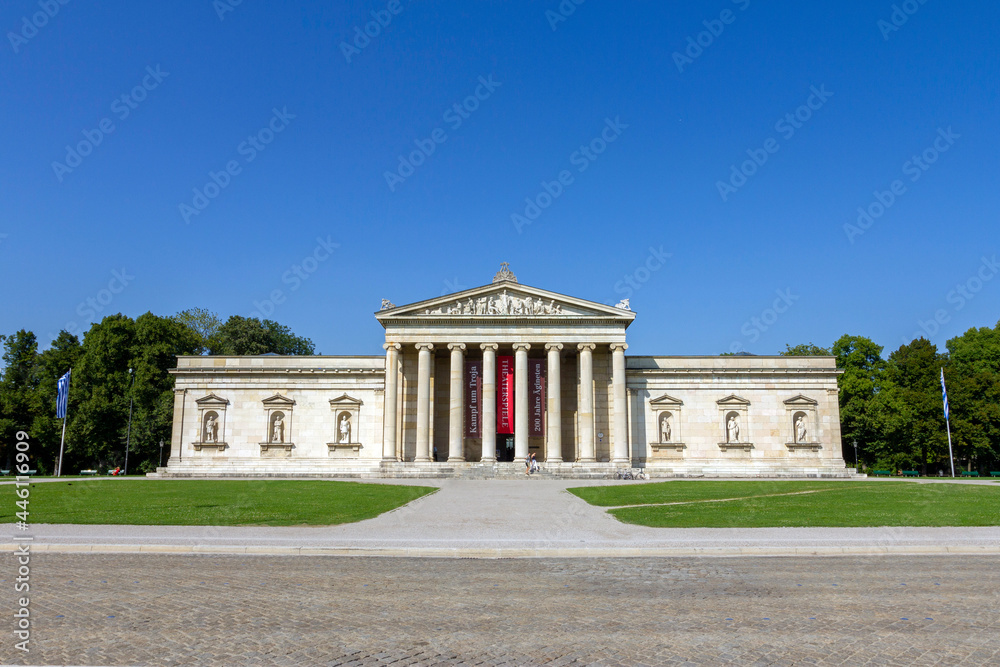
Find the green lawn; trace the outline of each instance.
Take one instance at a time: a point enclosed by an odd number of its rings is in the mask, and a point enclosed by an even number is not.
[[[610,507],[609,513],[626,523],[657,527],[852,527],[886,526],[1000,526],[1000,485],[926,484],[898,481],[871,482],[853,481],[671,481],[663,483],[571,488],[570,492],[594,505]],[[647,504],[688,502],[689,504],[642,507],[621,507]],[[800,495],[770,495],[806,492]],[[732,499],[719,502],[697,501]]]
[[[84,479],[62,482],[31,483],[29,500],[29,523],[151,525],[256,525],[263,526],[330,525],[354,522],[374,517],[435,491],[435,487],[428,487],[311,480],[102,480]],[[16,511],[15,485],[0,485],[0,523],[14,522]]]

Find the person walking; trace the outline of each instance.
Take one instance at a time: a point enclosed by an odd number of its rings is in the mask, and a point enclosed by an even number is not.
[[[527,455],[525,460],[526,468],[526,476],[530,475],[531,473],[532,457],[529,453],[529,455]]]
[[[539,472],[540,468],[536,458],[536,454],[532,453],[530,456],[530,472],[533,473]]]

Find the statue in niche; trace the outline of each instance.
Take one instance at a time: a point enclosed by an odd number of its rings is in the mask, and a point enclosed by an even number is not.
[[[805,442],[807,433],[807,430],[804,417],[803,415],[799,415],[796,420],[795,425],[796,442]]]
[[[496,306],[497,314],[502,315],[508,314],[508,303],[507,299],[506,294],[502,294],[498,296],[496,302]]]
[[[484,296],[483,298],[477,299],[475,303],[475,315],[482,315],[486,314],[487,300]]]
[[[519,315],[523,313],[523,301],[515,297],[511,299],[511,314]]]
[[[341,417],[339,425],[339,443],[349,443],[350,441],[351,425],[349,415],[343,414]]]
[[[533,310],[533,314],[544,314],[544,305],[540,298],[537,298],[534,303]]]
[[[203,438],[204,442],[211,443],[218,443],[218,423],[216,415],[214,413],[209,415],[205,424],[205,432]]]
[[[727,442],[731,443],[735,443],[739,442],[740,430],[739,422],[736,415],[731,415],[728,420],[727,425]]]
[[[278,412],[273,422],[271,442],[274,443],[282,444],[284,431],[283,419],[281,413]]]
[[[470,315],[474,313],[475,306],[473,301],[470,297],[463,309],[463,314]]]
[[[497,302],[494,297],[490,296],[487,302],[487,314],[492,315],[500,314],[498,312]]]
[[[664,414],[661,419],[660,425],[661,437],[661,442],[667,443],[671,441],[672,431],[668,414]]]

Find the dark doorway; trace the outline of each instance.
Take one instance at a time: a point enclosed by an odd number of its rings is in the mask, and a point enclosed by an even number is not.
[[[497,434],[496,440],[497,446],[497,458],[498,462],[513,462],[515,459],[514,436],[510,434]]]

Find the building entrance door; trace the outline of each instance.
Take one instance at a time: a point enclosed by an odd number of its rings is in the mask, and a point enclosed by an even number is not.
[[[515,459],[514,436],[511,434],[497,434],[496,443],[497,441],[497,458],[498,462],[513,462]]]

